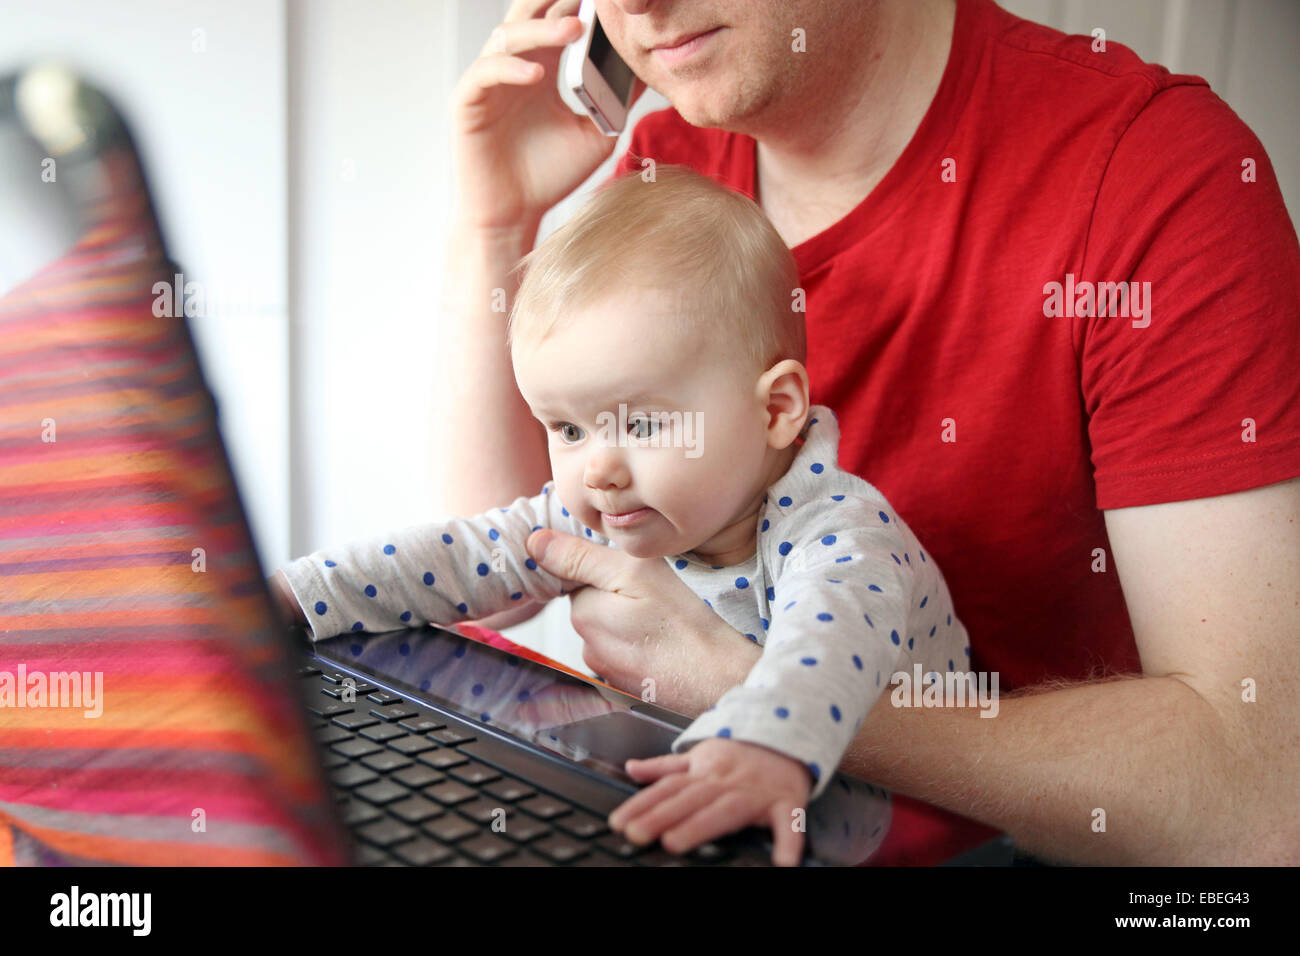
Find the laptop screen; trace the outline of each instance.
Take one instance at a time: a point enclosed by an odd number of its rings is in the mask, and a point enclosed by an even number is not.
[[[604,686],[597,685],[440,628],[430,627],[375,634],[353,633],[315,643],[315,653],[406,694],[427,700],[493,733],[504,734],[544,752],[569,760],[612,782],[633,787],[623,768],[624,760],[669,753],[672,741],[690,723],[685,718]]]

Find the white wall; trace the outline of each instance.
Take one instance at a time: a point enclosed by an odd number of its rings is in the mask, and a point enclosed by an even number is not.
[[[233,462],[265,560],[288,553],[287,511],[289,496],[286,276],[286,121],[283,4],[258,0],[130,0],[0,0],[0,73],[49,58],[74,67],[112,97],[133,131],[152,182],[164,236],[187,278],[201,281],[213,307],[191,323],[218,403]]]
[[[444,232],[452,191],[446,131],[446,102],[452,87],[509,5],[499,0],[0,0],[0,71],[43,55],[57,55],[79,67],[115,98],[140,141],[174,257],[211,288],[247,297],[194,323],[222,414],[223,428],[267,567],[322,546],[443,514],[439,462],[455,457],[457,433],[473,424],[449,419],[434,408],[434,377],[455,357],[441,354],[438,324]],[[1300,4],[1293,0],[1003,0],[1012,12],[1081,34],[1101,25],[1109,37],[1177,71],[1202,74],[1255,130],[1271,155],[1293,215],[1300,206],[1300,132],[1294,118],[1300,95]],[[507,634],[582,669],[579,640],[568,624],[568,602],[558,600],[534,620]],[[627,133],[608,163],[542,222],[543,237],[570,214],[625,148]],[[638,105],[637,116],[665,104],[652,93]],[[202,30],[207,49],[194,51],[194,30]]]

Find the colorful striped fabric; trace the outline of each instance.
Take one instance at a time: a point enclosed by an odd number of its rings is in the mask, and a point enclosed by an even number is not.
[[[303,864],[343,862],[343,851],[297,701],[282,637],[277,634],[216,431],[214,406],[198,369],[183,318],[155,317],[153,283],[172,280],[132,149],[123,145],[102,159],[108,187],[94,206],[90,228],[71,251],[0,300],[0,862],[23,864]],[[102,698],[87,694],[102,675]]]

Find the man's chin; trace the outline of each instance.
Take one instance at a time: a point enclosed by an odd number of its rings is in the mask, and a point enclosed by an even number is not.
[[[716,95],[711,97],[700,96],[696,90],[691,89],[692,83],[681,83],[678,89],[664,93],[665,97],[680,116],[690,125],[701,128],[727,129],[736,118],[731,110],[726,108]]]

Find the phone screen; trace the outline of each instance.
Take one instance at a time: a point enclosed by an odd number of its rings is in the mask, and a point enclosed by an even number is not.
[[[626,104],[634,81],[634,73],[612,47],[597,17],[595,21],[589,55],[592,61],[620,102]]]

